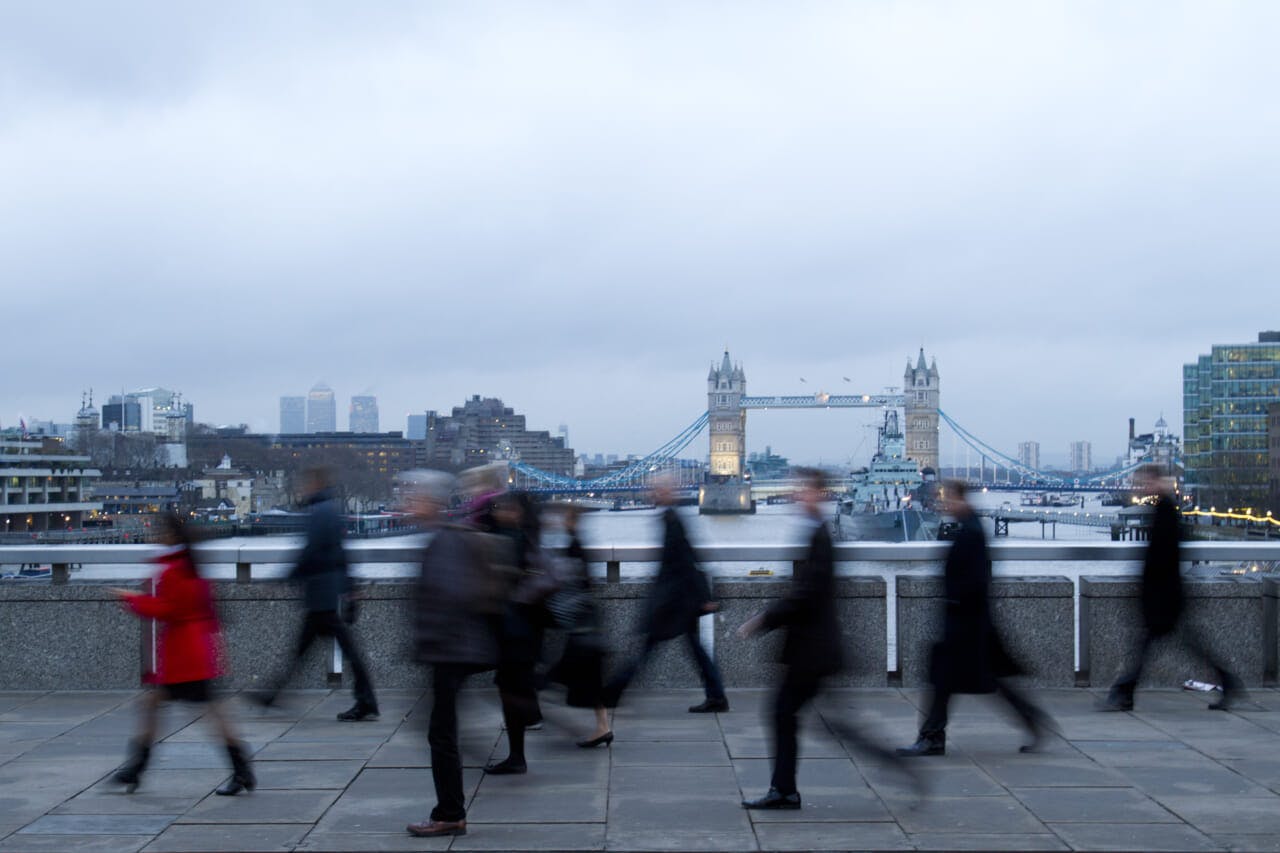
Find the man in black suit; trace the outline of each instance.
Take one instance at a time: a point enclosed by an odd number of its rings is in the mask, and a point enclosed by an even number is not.
[[[802,803],[796,784],[798,713],[819,694],[824,679],[843,669],[842,640],[836,608],[836,598],[833,542],[822,515],[821,503],[827,489],[824,473],[815,469],[799,469],[800,487],[797,496],[809,534],[809,551],[806,559],[796,564],[788,596],[750,619],[737,630],[740,638],[779,628],[787,631],[781,658],[787,669],[774,701],[775,763],[769,791],[759,799],[742,801],[747,809],[799,809]],[[895,755],[836,719],[827,719],[840,736],[882,759],[893,763]]]
[[[697,565],[694,553],[682,523],[674,508],[674,491],[669,481],[661,480],[653,487],[653,499],[658,506],[664,508],[662,519],[664,534],[660,569],[651,587],[642,629],[646,636],[645,644],[640,656],[622,669],[604,689],[604,705],[615,708],[621,695],[649,655],[659,643],[683,636],[699,668],[704,685],[705,701],[689,708],[692,713],[726,712],[729,707],[718,668],[703,647],[698,632],[699,616],[716,611],[709,583]]]
[[[1209,650],[1201,637],[1183,617],[1185,602],[1180,571],[1180,551],[1181,529],[1179,514],[1170,483],[1158,465],[1148,464],[1140,467],[1134,474],[1133,483],[1135,490],[1154,501],[1148,545],[1143,562],[1141,601],[1143,635],[1133,663],[1114,683],[1107,698],[1098,708],[1104,711],[1128,711],[1133,709],[1135,689],[1154,640],[1176,634],[1186,647],[1209,663],[1216,672],[1223,689],[1222,697],[1208,706],[1213,710],[1227,710],[1244,698],[1243,685]]]
[[[967,487],[960,481],[948,481],[942,486],[945,509],[959,524],[944,566],[944,584],[945,606],[941,642],[934,646],[931,667],[932,694],[929,710],[914,744],[897,750],[898,756],[911,757],[944,754],[949,700],[956,693],[997,693],[1011,705],[1029,731],[1031,739],[1020,751],[1033,752],[1041,742],[1049,722],[1048,715],[1006,682],[1005,678],[1022,672],[1005,649],[991,618],[989,600],[991,565],[985,536],[980,520],[967,500]]]

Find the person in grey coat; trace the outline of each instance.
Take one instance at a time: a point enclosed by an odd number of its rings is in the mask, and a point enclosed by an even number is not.
[[[490,554],[491,538],[472,529],[445,523],[444,512],[453,488],[454,478],[442,471],[417,471],[401,475],[401,486],[418,521],[432,536],[423,553],[416,594],[414,645],[416,661],[432,667],[432,704],[428,729],[432,775],[437,801],[427,820],[407,825],[407,831],[416,838],[466,835],[466,802],[459,745],[457,705],[459,690],[467,677],[496,667],[499,657],[498,622],[505,607],[507,586]]]
[[[353,588],[343,547],[343,522],[327,469],[316,468],[306,472],[304,478],[306,502],[310,508],[304,546],[288,578],[302,585],[306,613],[291,661],[268,690],[253,698],[264,707],[274,704],[279,692],[297,667],[314,641],[322,636],[334,638],[353,674],[355,705],[336,716],[341,721],[377,720],[380,714],[371,678],[348,625],[355,618]]]

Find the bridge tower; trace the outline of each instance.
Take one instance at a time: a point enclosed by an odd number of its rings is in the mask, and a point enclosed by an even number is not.
[[[699,511],[705,514],[754,512],[749,483],[745,478],[745,431],[746,413],[741,404],[746,389],[745,374],[740,364],[734,365],[726,348],[719,368],[713,363],[708,376],[709,448],[709,469],[705,481],[699,489]]]
[[[904,408],[906,451],[908,457],[916,462],[921,470],[930,469],[940,477],[939,446],[939,376],[935,357],[931,365],[927,365],[922,347],[916,364],[913,368],[909,357],[904,376]]]

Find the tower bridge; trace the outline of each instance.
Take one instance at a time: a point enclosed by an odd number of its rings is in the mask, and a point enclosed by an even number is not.
[[[1076,478],[1031,468],[975,436],[940,409],[940,380],[936,359],[927,361],[922,347],[914,363],[907,359],[901,393],[830,394],[748,395],[745,370],[725,351],[719,364],[712,363],[707,378],[707,409],[665,444],[621,469],[593,479],[579,479],[534,468],[516,458],[509,459],[512,485],[540,494],[614,494],[644,490],[653,478],[677,470],[679,457],[705,430],[708,434],[708,469],[697,493],[701,513],[748,513],[753,511],[752,484],[746,468],[746,427],[748,411],[766,412],[771,409],[814,410],[854,408],[901,409],[907,456],[924,471],[939,472],[940,427],[945,425],[957,439],[979,454],[985,464],[989,460],[1027,483],[979,484],[988,488],[1036,488],[1060,491],[1105,491],[1122,489],[1141,460],[1111,471]]]
[[[750,482],[745,470],[747,410],[861,408],[902,408],[904,413],[906,447],[909,455],[924,469],[938,470],[939,438],[939,375],[936,363],[928,364],[922,347],[915,365],[907,362],[901,394],[830,394],[823,392],[807,395],[751,396],[746,395],[746,377],[742,365],[733,363],[727,348],[719,365],[712,364],[708,377],[709,460],[707,479],[699,491],[699,506],[702,513],[746,513],[754,511]]]

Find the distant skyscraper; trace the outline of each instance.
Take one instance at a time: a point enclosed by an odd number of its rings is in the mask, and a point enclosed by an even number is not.
[[[337,432],[336,409],[336,400],[333,390],[323,382],[316,384],[310,391],[307,398],[306,411],[306,433]]]
[[[302,396],[281,396],[280,401],[280,422],[279,433],[284,434],[301,434],[307,431],[307,419],[306,414],[307,398]]]
[[[1072,472],[1082,473],[1092,471],[1091,442],[1087,441],[1070,442],[1069,449],[1069,467]]]
[[[376,397],[371,395],[358,395],[351,398],[349,413],[349,431],[353,433],[379,433],[379,417]]]
[[[1036,441],[1019,442],[1018,449],[1018,460],[1020,464],[1032,469],[1040,470],[1040,444]]]
[[[427,420],[428,416],[425,414],[409,414],[407,417],[407,438],[411,440],[425,440],[427,428]]]

